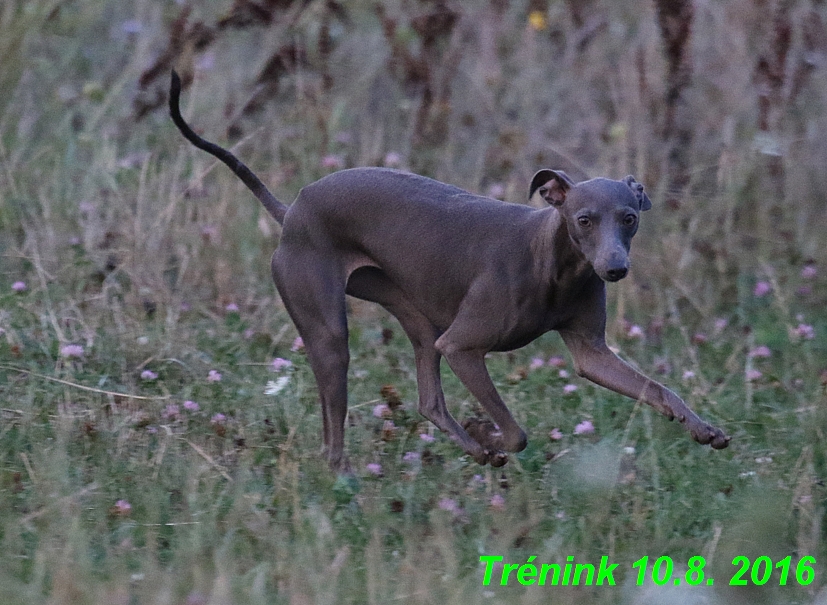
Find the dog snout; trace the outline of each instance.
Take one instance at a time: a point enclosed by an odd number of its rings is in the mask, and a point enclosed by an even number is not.
[[[598,272],[605,281],[614,282],[624,278],[628,274],[629,268],[629,261],[628,256],[625,251],[615,250],[605,256],[605,261],[601,268]]]
[[[622,266],[624,267],[619,267],[608,269],[606,273],[608,280],[613,282],[622,279],[627,275],[628,271],[628,267]]]

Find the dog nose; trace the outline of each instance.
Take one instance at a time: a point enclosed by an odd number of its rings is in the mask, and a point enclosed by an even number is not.
[[[622,267],[620,268],[609,269],[607,272],[607,277],[612,281],[617,281],[625,277],[628,272],[628,268]]]

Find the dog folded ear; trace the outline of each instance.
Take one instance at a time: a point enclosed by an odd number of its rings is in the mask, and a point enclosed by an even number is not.
[[[633,175],[627,175],[623,180],[630,188],[635,195],[639,203],[639,210],[644,211],[651,209],[651,201],[644,190],[644,186],[636,181]]]
[[[576,184],[564,172],[544,169],[537,172],[532,179],[530,187],[529,200],[538,189],[542,197],[551,205],[558,206],[564,203],[568,190]]]

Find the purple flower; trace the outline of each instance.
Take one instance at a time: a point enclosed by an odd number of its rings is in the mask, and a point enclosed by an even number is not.
[[[551,356],[547,362],[549,366],[559,368],[563,368],[567,365],[566,361],[563,357],[559,356]]]
[[[529,367],[529,369],[534,370],[535,370],[544,366],[545,362],[542,358],[536,357],[531,360]]]
[[[235,303],[230,303],[226,305],[225,310],[228,312],[238,312],[239,308],[237,304]]]
[[[751,369],[746,372],[746,381],[756,381],[762,378],[763,374],[759,371],[754,369]]]
[[[448,498],[441,498],[438,504],[438,508],[446,511],[455,513],[459,511],[459,507],[457,503],[454,499]]]
[[[385,167],[396,168],[400,167],[402,163],[402,158],[400,154],[394,151],[390,151],[385,155],[383,163]]]
[[[386,403],[381,403],[374,406],[373,411],[373,416],[380,418],[392,418],[392,413],[390,408]]]
[[[573,434],[578,435],[586,434],[590,434],[595,432],[595,428],[593,424],[590,420],[585,420],[580,423],[576,425],[574,429]]]
[[[684,381],[687,381],[692,379],[695,378],[695,372],[691,370],[687,370],[683,373],[682,377]]]
[[[217,370],[211,369],[208,373],[207,377],[207,381],[210,382],[218,382],[222,380],[222,375]]]
[[[183,402],[183,408],[190,412],[196,412],[200,410],[200,406],[196,401],[187,400]]]
[[[552,440],[558,440],[562,439],[564,435],[563,435],[562,431],[558,428],[553,428],[549,433],[549,438]]]
[[[756,283],[752,294],[756,297],[764,297],[772,291],[772,287],[770,283],[765,281],[760,281]]]
[[[341,156],[332,154],[328,154],[321,159],[321,167],[328,169],[340,169],[344,167],[344,160]]]
[[[498,510],[504,510],[505,506],[505,500],[503,496],[499,494],[495,494],[491,497],[490,504],[491,508]]]
[[[716,333],[722,332],[728,325],[728,320],[724,318],[717,318],[714,323],[714,328]]]
[[[815,339],[815,331],[813,326],[808,324],[801,323],[793,330],[793,334],[799,338],[809,340]]]
[[[301,336],[298,336],[293,342],[291,349],[292,352],[297,352],[303,349],[304,349],[304,344],[303,340]]]
[[[578,390],[578,386],[570,383],[571,384],[566,384],[563,388],[564,395],[565,394],[570,394]]]
[[[644,332],[641,326],[635,324],[629,327],[629,329],[627,333],[627,337],[633,339],[640,339],[644,337]]]
[[[162,418],[169,420],[173,420],[177,419],[180,415],[180,410],[178,405],[174,404],[168,404],[162,412]]]
[[[420,453],[415,451],[407,451],[403,456],[402,460],[408,463],[412,463],[416,462],[420,460]]]
[[[67,344],[60,349],[60,353],[62,357],[67,358],[81,358],[84,354],[84,350],[83,346],[75,344]]]
[[[814,279],[817,275],[817,269],[815,264],[809,263],[802,268],[801,273],[801,278],[807,280]]]
[[[19,293],[23,292],[27,290],[27,286],[25,282],[21,281],[15,281],[11,286],[11,288],[14,292]]]
[[[435,438],[429,434],[425,433],[421,433],[419,436],[421,440],[427,443],[431,443],[435,441]]]
[[[226,421],[226,416],[222,413],[217,413],[212,416],[212,417],[210,421],[211,424],[216,425],[220,425],[225,423]]]
[[[377,463],[367,463],[365,469],[371,474],[375,476],[382,476],[382,468],[381,464]]]
[[[708,342],[708,338],[706,334],[702,332],[697,332],[692,336],[692,340],[693,344],[704,344]]]
[[[118,516],[129,516],[131,512],[132,508],[131,504],[126,500],[120,499],[112,506],[110,510],[111,514]]]
[[[150,370],[145,370],[143,371],[142,371],[140,376],[142,380],[151,381],[155,380],[158,378],[158,374]]]
[[[771,355],[771,350],[766,345],[762,345],[757,347],[749,352],[749,356],[755,358],[769,358]]]
[[[283,358],[279,357],[274,359],[271,365],[273,370],[279,372],[283,370],[292,366],[293,365],[291,361]]]
[[[505,186],[501,183],[492,183],[488,188],[486,195],[491,198],[498,199],[503,199],[505,195],[506,191]]]
[[[570,373],[566,370],[561,368],[558,372],[558,376],[561,378],[566,379],[570,377]]]

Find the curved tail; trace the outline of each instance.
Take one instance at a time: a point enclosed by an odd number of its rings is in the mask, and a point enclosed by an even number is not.
[[[181,80],[177,73],[173,70],[171,74],[171,82],[169,100],[170,115],[175,124],[187,140],[197,147],[215,156],[229,167],[253,193],[279,224],[283,224],[283,222],[287,207],[275,197],[252,171],[229,151],[198,136],[183,119],[180,112],[179,102],[181,89]]]

